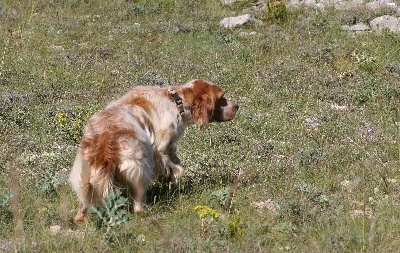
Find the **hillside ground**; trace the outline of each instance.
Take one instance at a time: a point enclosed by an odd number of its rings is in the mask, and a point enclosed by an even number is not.
[[[327,7],[324,11],[304,8],[282,10],[276,14],[259,13],[262,24],[249,24],[233,29],[221,28],[219,23],[223,18],[237,14],[252,5],[252,1],[242,1],[230,6],[224,6],[218,1],[146,1],[64,0],[10,1],[2,0],[0,7],[0,248],[8,252],[400,252],[400,221],[399,193],[400,123],[399,111],[400,35],[388,32],[355,35],[341,29],[344,24],[352,25],[355,20],[368,21],[391,10],[383,9],[375,11],[360,9],[349,12]],[[78,207],[76,198],[66,181],[87,118],[136,85],[156,85],[183,84],[195,78],[202,78],[220,85],[231,98],[239,103],[240,110],[235,120],[225,124],[212,124],[202,133],[197,126],[189,127],[180,142],[179,155],[186,170],[180,184],[170,186],[153,184],[149,192],[149,210],[140,215],[111,208],[119,203],[125,207],[124,198],[116,194],[107,206],[111,212],[94,213],[92,222],[80,227],[75,226],[72,220]],[[119,225],[110,219],[122,221]]]

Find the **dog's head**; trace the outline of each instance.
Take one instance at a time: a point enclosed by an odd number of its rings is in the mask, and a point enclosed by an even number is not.
[[[234,118],[239,107],[236,103],[224,97],[224,93],[221,88],[214,84],[203,80],[195,80],[189,83],[190,87],[189,89],[190,97],[189,101],[192,118],[195,123],[199,124],[201,129],[204,129],[207,123],[214,122],[223,122],[232,120]]]

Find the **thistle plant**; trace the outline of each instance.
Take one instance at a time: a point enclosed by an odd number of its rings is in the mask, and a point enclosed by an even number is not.
[[[221,206],[225,207],[228,201],[230,189],[230,187],[226,187],[215,191],[211,193],[211,198],[216,200]]]
[[[5,207],[9,205],[11,201],[12,196],[11,193],[12,192],[7,191],[9,190],[4,190],[4,191],[0,193],[0,207]]]
[[[108,232],[112,228],[118,227],[122,224],[126,224],[129,219],[129,217],[127,213],[127,209],[128,199],[124,197],[119,189],[115,189],[117,190],[112,191],[108,194],[107,198],[103,199],[103,206],[99,207],[92,207],[93,212],[97,215],[97,224],[99,228],[106,227]]]

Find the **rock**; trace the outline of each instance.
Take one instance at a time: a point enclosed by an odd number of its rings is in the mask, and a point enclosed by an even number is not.
[[[340,10],[352,10],[358,8],[363,7],[365,4],[363,0],[355,0],[347,1],[339,0],[335,0],[334,3],[335,9]]]
[[[232,28],[251,22],[261,22],[261,21],[254,18],[249,14],[246,14],[244,15],[233,17],[224,18],[220,23],[220,25],[226,28]]]
[[[271,199],[266,199],[268,200],[257,202],[253,202],[252,204],[255,209],[261,214],[264,214],[264,211],[267,210],[272,213],[276,213],[276,211],[275,202]]]
[[[358,23],[360,24],[352,25],[353,26],[343,25],[341,28],[344,30],[358,34],[358,33],[362,33],[366,32],[370,30],[369,26],[366,25],[362,23]]]
[[[378,17],[370,21],[370,25],[372,29],[378,32],[382,32],[385,29],[387,29],[392,32],[399,33],[400,33],[400,18],[388,15],[383,15],[385,16]]]
[[[342,187],[346,190],[350,189],[352,184],[353,183],[349,180],[345,180],[340,183]]]
[[[320,9],[324,9],[325,5],[325,3],[324,1],[310,0],[291,0],[289,4],[286,6],[290,9],[291,8],[295,8],[300,6],[311,7],[315,7]]]
[[[239,32],[238,36],[239,35],[240,37],[244,37],[254,35],[260,35],[260,34],[254,31],[250,32],[246,32],[243,31]]]
[[[54,226],[50,226],[49,231],[52,236],[59,234],[61,231],[61,226],[59,225],[52,225]]]
[[[63,51],[64,50],[63,46],[51,45],[50,48],[52,51]]]
[[[372,217],[373,212],[372,212],[371,208],[367,208],[364,210],[352,210],[350,211],[350,215],[352,218],[356,218],[365,216],[369,218],[373,218]]]
[[[318,130],[319,125],[320,127],[319,119],[317,118],[306,118],[304,122],[305,127],[310,131],[314,130]]]
[[[120,73],[120,71],[116,69],[114,69],[111,71],[111,75],[116,76]]]
[[[260,1],[256,3],[251,7],[243,10],[243,13],[247,13],[255,11],[257,12],[264,11],[266,7],[266,1],[264,0],[260,0]]]
[[[346,105],[331,104],[330,106],[332,110],[333,109],[339,111],[348,111],[349,109],[350,108]]]
[[[5,250],[3,251],[7,251],[13,247],[13,243],[10,241],[6,241],[4,242],[0,241],[0,249]]]
[[[394,2],[390,0],[378,0],[370,2],[369,2],[365,5],[369,8],[374,10],[383,7],[387,7],[395,9],[397,9],[397,4]]]
[[[237,0],[221,0],[221,3],[224,5],[229,5],[233,3],[239,1]]]
[[[361,0],[291,0],[288,5],[289,8],[298,7],[300,6],[313,7],[320,9],[324,9],[325,7],[332,6],[339,10],[350,10],[355,8],[367,6],[367,7],[372,9],[376,9],[380,7],[388,7],[392,8],[397,9],[397,4],[391,0],[376,0],[365,4],[365,1]]]
[[[141,234],[136,237],[136,242],[141,245],[144,245],[146,242],[146,238],[144,234]]]

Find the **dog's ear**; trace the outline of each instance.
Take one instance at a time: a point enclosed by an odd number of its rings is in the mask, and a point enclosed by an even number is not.
[[[211,117],[212,113],[214,109],[213,106],[214,102],[212,98],[206,93],[204,93],[194,99],[193,114],[192,112],[194,122],[200,125],[200,130],[204,130],[205,127],[209,121]]]

